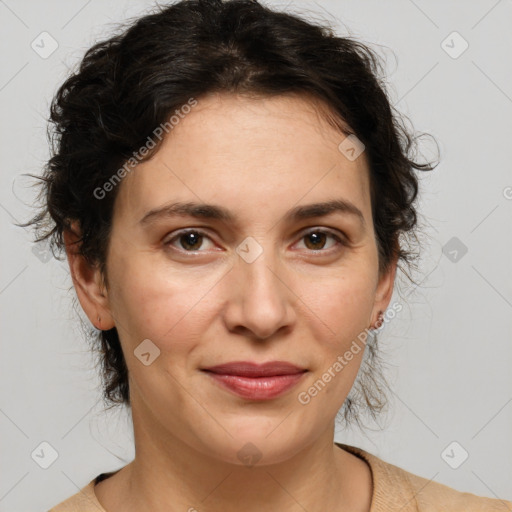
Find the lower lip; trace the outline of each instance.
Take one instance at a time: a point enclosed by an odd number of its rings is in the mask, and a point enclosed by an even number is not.
[[[269,400],[277,397],[283,394],[297,384],[306,372],[296,374],[264,377],[245,377],[233,375],[219,374],[211,372],[206,372],[215,380],[228,389],[237,395],[243,398],[253,400]]]

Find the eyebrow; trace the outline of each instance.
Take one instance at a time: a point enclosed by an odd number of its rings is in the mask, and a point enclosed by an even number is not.
[[[228,223],[236,223],[237,217],[227,209],[221,206],[209,204],[193,202],[177,202],[153,209],[149,211],[140,219],[139,224],[144,226],[162,219],[168,219],[177,216],[188,216],[196,218],[219,220]],[[317,217],[325,216],[336,213],[340,213],[352,216],[358,219],[364,229],[366,225],[364,216],[361,210],[350,201],[343,199],[337,199],[329,201],[298,206],[287,212],[284,217],[284,221],[297,221]]]

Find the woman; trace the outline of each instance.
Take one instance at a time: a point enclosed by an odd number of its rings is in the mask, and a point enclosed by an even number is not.
[[[136,458],[118,471],[99,475],[79,492],[51,510],[55,512],[101,510],[112,512],[188,510],[334,510],[345,511],[510,510],[512,503],[461,492],[410,473],[356,447],[333,442],[336,416],[341,407],[346,421],[358,420],[358,402],[348,396],[360,371],[365,371],[359,396],[374,415],[384,405],[375,356],[375,331],[401,304],[390,304],[398,264],[411,262],[411,254],[400,245],[398,237],[415,234],[417,182],[414,171],[434,169],[409,158],[412,139],[394,114],[378,77],[379,63],[368,47],[293,16],[271,10],[252,0],[193,0],[176,3],[140,19],[126,31],[89,49],[78,71],[61,86],[50,112],[60,138],[44,175],[46,210],[32,222],[42,224],[47,212],[55,224],[48,234],[56,248],[65,248],[77,296],[85,313],[98,330],[104,366],[105,397],[132,409]]]

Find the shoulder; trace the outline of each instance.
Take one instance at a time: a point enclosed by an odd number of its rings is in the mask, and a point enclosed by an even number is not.
[[[374,487],[373,491],[371,512],[384,512],[394,510],[401,510],[401,512],[442,512],[479,512],[483,511],[512,512],[512,501],[483,497],[470,493],[462,492],[435,481],[411,473],[397,466],[387,462],[368,452],[359,448],[339,443],[335,443],[348,451],[364,459],[370,466],[372,473]]]
[[[437,482],[410,473],[402,469],[398,469],[409,483],[415,496],[419,510],[458,511],[463,509],[465,512],[490,511],[512,512],[512,501],[509,501],[478,496],[471,493],[459,491]]]
[[[97,499],[94,489],[96,482],[104,478],[104,472],[91,481],[78,492],[49,510],[48,512],[106,512]]]

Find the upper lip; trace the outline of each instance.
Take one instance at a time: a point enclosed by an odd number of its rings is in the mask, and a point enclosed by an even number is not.
[[[307,370],[285,361],[273,361],[261,364],[248,361],[236,361],[234,362],[226,363],[202,369],[202,370],[225,375],[233,375],[249,377],[261,377],[296,374],[305,372]]]

